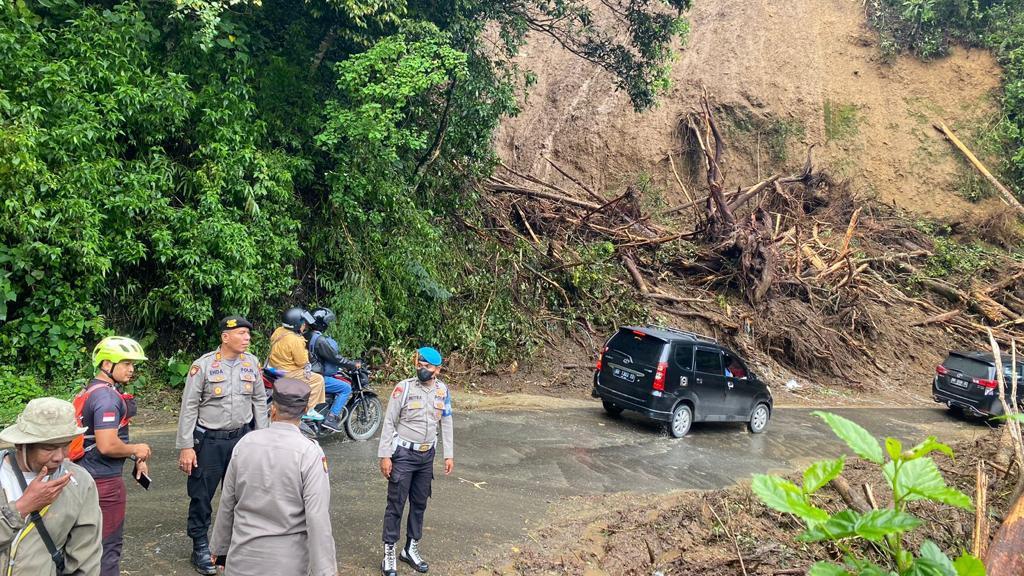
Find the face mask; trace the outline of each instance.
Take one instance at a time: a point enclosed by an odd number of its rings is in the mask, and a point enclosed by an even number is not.
[[[422,382],[426,382],[435,377],[432,370],[425,367],[419,367],[417,370],[417,376],[418,380]]]

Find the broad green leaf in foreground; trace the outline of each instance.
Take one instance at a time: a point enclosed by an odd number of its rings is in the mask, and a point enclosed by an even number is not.
[[[846,457],[841,457],[834,460],[823,460],[814,463],[806,469],[803,475],[803,490],[805,494],[812,494],[838,476],[842,471]]]
[[[811,413],[821,418],[830,426],[834,433],[848,445],[859,457],[877,464],[882,464],[884,460],[882,448],[877,439],[872,436],[867,430],[854,422],[838,415],[820,411],[816,411]]]
[[[779,477],[769,475],[755,474],[752,483],[752,489],[759,498],[768,506],[778,511],[795,515],[810,523],[815,523],[827,521],[829,516],[825,511],[815,507],[807,502],[800,488],[794,484]]]

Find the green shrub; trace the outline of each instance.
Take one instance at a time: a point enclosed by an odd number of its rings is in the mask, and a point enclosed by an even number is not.
[[[815,505],[815,493],[842,473],[846,457],[815,462],[804,471],[802,485],[797,485],[779,476],[758,474],[754,476],[752,489],[765,505],[796,517],[807,527],[798,540],[805,542],[831,542],[842,554],[842,562],[819,561],[809,571],[809,576],[886,576],[891,575],[984,576],[985,570],[982,561],[964,552],[954,562],[933,542],[925,540],[916,554],[904,546],[903,535],[921,526],[923,522],[911,513],[911,502],[926,500],[970,510],[974,508],[969,497],[946,484],[938,467],[929,455],[938,452],[953,458],[952,450],[932,437],[905,451],[899,439],[885,438],[884,447],[866,430],[850,420],[831,413],[813,412],[828,424],[832,430],[860,458],[879,466],[893,496],[892,506],[862,513],[848,509],[831,514]]]

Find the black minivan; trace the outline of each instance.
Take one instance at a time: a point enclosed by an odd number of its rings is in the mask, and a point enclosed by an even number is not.
[[[749,370],[739,356],[713,339],[690,332],[661,327],[627,327],[621,328],[608,340],[599,357],[595,371],[593,396],[601,399],[607,412],[616,416],[624,410],[637,411],[654,420],[665,422],[674,437],[685,436],[693,421],[746,421],[751,432],[760,433],[766,429],[773,409],[773,399],[769,388]]]
[[[973,416],[988,417],[1002,415],[1003,409],[998,394],[998,384],[994,356],[989,352],[973,352],[951,351],[942,363],[936,366],[936,374],[932,381],[933,399],[937,402],[945,404],[951,409],[961,410]],[[1002,358],[1005,385],[1010,388],[1005,391],[1005,397],[1009,402],[1012,391],[1011,376],[1012,372],[1009,358]],[[1024,396],[1024,363],[1018,362],[1016,371],[1018,395],[1018,406]]]

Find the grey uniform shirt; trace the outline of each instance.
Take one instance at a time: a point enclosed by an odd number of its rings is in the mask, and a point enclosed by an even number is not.
[[[378,457],[383,458],[392,456],[396,447],[396,437],[409,442],[418,443],[432,443],[436,441],[440,432],[444,458],[454,458],[452,409],[450,391],[445,383],[439,379],[435,379],[432,385],[425,386],[414,377],[398,383],[392,393],[385,413],[378,451]]]
[[[218,349],[201,357],[192,364],[185,382],[180,412],[176,448],[180,450],[194,447],[193,433],[197,425],[208,430],[233,430],[246,425],[255,418],[255,428],[260,429],[268,427],[266,395],[260,374],[260,361],[252,354],[244,353],[235,361],[224,360]]]
[[[280,576],[335,576],[337,572],[336,553],[329,510],[330,488],[327,460],[318,444],[303,436],[296,425],[275,421],[266,429],[252,432],[244,436],[235,447],[225,477],[211,543],[212,554],[227,557],[226,574],[247,576],[257,574]]]

